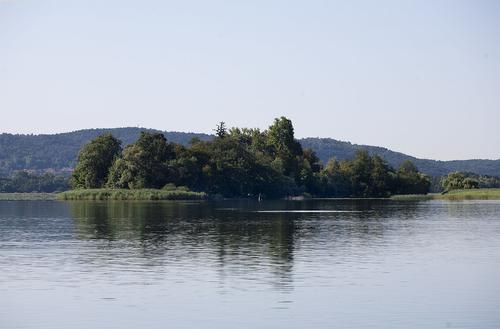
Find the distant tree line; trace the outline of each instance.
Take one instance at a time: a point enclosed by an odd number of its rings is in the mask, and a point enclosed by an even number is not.
[[[6,178],[0,178],[0,193],[19,193],[42,192],[46,192],[48,193],[68,190],[70,186],[68,177],[56,175],[49,173],[39,175],[25,171],[19,171]]]
[[[48,134],[34,135],[0,133],[0,177],[11,176],[15,171],[24,170],[39,173],[50,172],[68,174],[74,169],[79,150],[92,139],[102,134],[109,133],[122,141],[122,147],[135,142],[138,138],[142,130],[151,133],[163,133],[169,142],[174,142],[187,146],[192,138],[196,137],[202,140],[212,140],[214,135],[194,133],[163,131],[133,127],[126,128],[94,129],[79,130],[74,132],[46,135]],[[406,160],[410,160],[418,167],[420,171],[430,176],[438,178],[451,172],[474,172],[481,175],[500,176],[500,160],[470,160],[440,161],[425,159],[419,159],[381,147],[353,144],[329,138],[306,138],[298,140],[304,149],[311,148],[325,165],[334,156],[339,160],[354,159],[356,152],[361,149],[367,150],[370,155],[378,155],[394,168],[398,168]],[[435,192],[440,190],[439,178],[432,187]],[[335,129],[335,124],[331,124],[332,129]]]
[[[141,131],[154,132],[160,132],[156,130],[131,127],[127,128],[97,129],[89,129],[66,133],[47,135],[48,134],[34,135],[10,134],[4,133],[0,134],[0,177],[6,177],[11,176],[15,171],[26,170],[32,173],[36,173],[53,172],[57,174],[67,174],[71,172],[75,166],[78,152],[82,147],[92,139],[100,135],[111,132],[114,136],[118,138],[126,145],[136,141]],[[206,134],[175,132],[164,132],[168,139],[175,142],[186,145],[193,137],[197,137],[201,139],[209,139],[214,138],[210,135]]]
[[[500,178],[493,176],[478,175],[473,173],[463,172],[453,172],[441,178],[441,186],[443,191],[449,191],[457,189],[464,189],[487,188],[500,188]]]
[[[186,146],[167,141],[163,134],[154,132],[142,132],[136,142],[122,148],[120,140],[109,134],[100,135],[84,146],[79,153],[76,167],[72,175],[72,187],[77,188],[125,188],[129,189],[152,188],[162,188],[166,185],[186,186],[194,191],[203,191],[213,195],[217,194],[226,197],[256,197],[260,195],[272,198],[305,194],[324,197],[385,197],[395,194],[419,194],[428,192],[430,184],[429,178],[420,172],[410,161],[406,161],[396,170],[391,167],[379,156],[371,156],[365,151],[359,151],[353,160],[331,160],[323,167],[316,155],[311,149],[303,149],[301,145],[294,137],[294,129],[291,121],[284,117],[276,119],[267,130],[234,128],[228,129],[223,121],[217,125],[215,139],[203,141],[195,138]]]

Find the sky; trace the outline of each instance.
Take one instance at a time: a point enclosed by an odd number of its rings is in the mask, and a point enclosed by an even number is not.
[[[478,158],[500,159],[500,1],[441,1],[321,1],[317,0],[291,1],[258,0],[246,1],[152,1],[0,0],[0,132],[17,133],[56,133],[88,128],[135,126],[168,130],[210,133],[219,121],[225,121],[228,126],[248,127],[266,129],[276,117],[285,116],[293,120],[296,137],[329,137],[354,143],[382,146],[419,157],[443,160]]]

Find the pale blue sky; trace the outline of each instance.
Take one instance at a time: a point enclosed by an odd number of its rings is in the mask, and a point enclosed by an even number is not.
[[[293,120],[297,137],[320,136],[385,147],[417,156],[437,159],[500,158],[500,1],[216,1],[90,1],[0,0],[0,132],[29,133],[51,133],[98,127],[140,126],[167,130],[209,132],[222,119],[230,126],[267,127],[274,117],[285,115]]]

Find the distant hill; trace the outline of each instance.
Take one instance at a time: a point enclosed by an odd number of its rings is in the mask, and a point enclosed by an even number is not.
[[[500,176],[500,160],[486,160],[482,159],[462,160],[442,161],[416,158],[399,152],[395,152],[382,147],[353,144],[328,138],[306,138],[300,140],[302,146],[313,149],[321,160],[325,163],[331,158],[335,157],[340,160],[353,158],[357,150],[361,149],[365,149],[371,154],[375,154],[382,157],[392,166],[396,168],[406,160],[410,160],[418,167],[420,171],[432,176],[441,176],[453,171],[471,172],[482,175],[496,176]]]
[[[0,135],[0,176],[10,175],[13,171],[25,169],[37,171],[70,172],[74,166],[79,149],[90,140],[101,134],[107,133],[111,133],[123,142],[123,146],[134,142],[138,137],[141,131],[156,132],[162,132],[157,130],[133,127],[125,128],[97,129],[89,129],[66,133],[34,135],[8,134],[4,133]],[[202,140],[207,140],[212,138],[209,134],[177,132],[163,132],[168,140],[185,145],[193,138],[198,138]]]
[[[137,139],[141,131],[152,131],[165,133],[167,140],[185,145],[193,138],[198,138],[202,140],[210,140],[213,136],[207,134],[178,132],[169,132],[133,127],[127,128],[97,129],[80,130],[73,132],[48,135],[34,135],[0,134],[0,176],[10,175],[13,171],[25,169],[37,171],[69,172],[74,166],[78,152],[83,145],[96,136],[108,132],[123,141],[124,145],[128,145]],[[453,171],[460,171],[471,172],[483,175],[500,176],[500,160],[467,160],[441,161],[420,159],[380,147],[353,144],[328,138],[307,138],[299,140],[303,146],[313,149],[325,164],[332,157],[339,159],[349,159],[354,157],[355,152],[359,149],[365,149],[372,154],[376,154],[384,158],[392,167],[397,167],[404,161],[408,159],[415,163],[421,171],[432,176],[441,176]]]

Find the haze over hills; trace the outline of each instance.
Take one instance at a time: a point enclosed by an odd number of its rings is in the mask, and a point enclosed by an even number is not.
[[[104,133],[111,133],[122,141],[124,146],[134,142],[138,137],[141,131],[160,131],[152,129],[132,127],[125,128],[89,129],[66,133],[36,135],[0,134],[0,176],[6,176],[17,170],[51,171],[56,172],[69,172],[74,167],[78,152],[83,145],[93,138]],[[352,159],[358,149],[366,149],[369,153],[381,156],[393,167],[397,167],[404,161],[409,159],[423,172],[432,176],[441,176],[453,171],[461,171],[472,172],[482,175],[500,176],[500,160],[485,160],[481,159],[471,160],[437,161],[439,160],[420,159],[381,147],[353,144],[329,138],[305,138],[299,140],[304,147],[313,149],[324,164],[332,157],[339,159]],[[172,132],[162,131],[169,141],[187,145],[192,138],[198,138],[202,140],[210,140],[213,136],[200,133]]]

